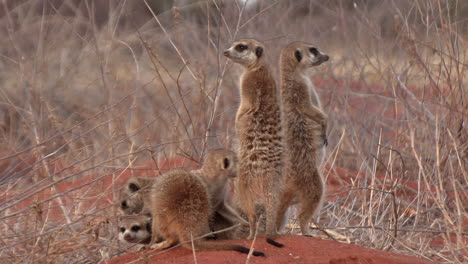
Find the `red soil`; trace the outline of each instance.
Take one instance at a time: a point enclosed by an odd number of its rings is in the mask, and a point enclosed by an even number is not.
[[[340,264],[405,264],[409,263],[416,264],[426,264],[435,263],[415,257],[396,254],[365,248],[360,246],[302,236],[296,236],[290,235],[280,237],[276,240],[285,244],[285,248],[277,248],[268,244],[262,239],[257,239],[254,248],[258,251],[262,251],[266,254],[266,258],[260,257],[251,257],[248,263],[269,263],[273,264],[288,263]],[[111,264],[117,264],[126,263],[141,258],[141,260],[134,263],[194,263],[193,251],[179,247],[152,257],[150,256],[160,253],[160,251],[145,251],[133,252],[110,260],[104,263]],[[196,253],[197,263],[208,263],[212,264],[219,263],[227,264],[242,263],[246,262],[246,255],[237,252],[225,251],[202,251]],[[232,240],[225,243],[234,243],[243,245],[249,247],[251,241],[243,240]],[[151,262],[145,262],[145,260],[151,260]]]

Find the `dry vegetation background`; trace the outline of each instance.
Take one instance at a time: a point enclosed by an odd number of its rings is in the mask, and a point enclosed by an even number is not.
[[[318,224],[334,239],[373,248],[413,255],[448,263],[466,263],[468,189],[467,72],[468,1],[458,0],[398,0],[376,1],[365,0],[233,1],[110,1],[44,0],[14,1],[2,0],[0,13],[0,263],[93,263],[127,252],[117,241],[116,213],[111,200],[119,186],[98,183],[107,176],[115,184],[126,174],[158,173],[141,165],[148,164],[154,167],[171,156],[198,161],[207,148],[221,146],[235,148],[234,117],[239,102],[238,81],[241,68],[227,62],[221,53],[235,39],[252,36],[267,43],[267,54],[276,71],[278,50],[291,41],[301,40],[313,43],[332,57],[331,61],[310,72],[329,118],[329,146],[324,171],[330,185],[329,198],[321,213]],[[296,232],[292,218],[290,227]]]

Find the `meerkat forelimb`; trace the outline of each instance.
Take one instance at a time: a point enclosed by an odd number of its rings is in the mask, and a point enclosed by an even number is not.
[[[281,93],[285,156],[285,183],[278,213],[278,227],[282,226],[283,216],[293,199],[297,198],[300,204],[298,217],[302,234],[310,236],[309,224],[310,220],[321,208],[325,191],[325,185],[319,170],[320,161],[319,152],[327,142],[326,134],[327,122],[327,117],[314,103],[311,93],[311,82],[306,74],[306,70],[329,60],[329,56],[323,53],[313,46],[302,42],[295,42],[290,44],[281,51],[280,62]]]
[[[240,206],[247,216],[249,221],[250,231],[248,238],[252,239],[255,233],[257,217],[255,208],[258,201],[265,206],[266,222],[265,234],[268,242],[280,247],[284,245],[271,240],[276,234],[277,211],[282,184],[281,165],[282,150],[281,133],[280,105],[278,100],[276,84],[268,64],[265,58],[265,46],[260,42],[253,39],[243,39],[233,43],[230,48],[224,51],[224,55],[234,62],[242,65],[245,70],[241,77],[240,88],[241,102],[237,112],[235,125],[239,143],[239,162],[238,177],[236,187],[236,193]]]

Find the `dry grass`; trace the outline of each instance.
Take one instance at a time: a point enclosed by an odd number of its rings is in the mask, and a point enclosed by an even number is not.
[[[332,61],[311,72],[330,120],[328,153],[324,173],[331,184],[329,200],[320,215],[320,228],[336,239],[375,248],[413,255],[449,263],[466,263],[468,187],[467,72],[468,3],[456,0],[376,1],[254,1],[245,3],[232,1],[209,1],[178,7],[156,15],[148,12],[147,6],[156,6],[152,1],[112,1],[103,8],[94,1],[3,1],[0,10],[0,161],[0,263],[69,263],[97,262],[128,251],[116,239],[115,210],[110,204],[118,186],[114,184],[98,185],[107,176],[111,183],[118,183],[127,174],[158,173],[138,165],[148,161],[157,164],[168,157],[183,156],[197,161],[208,147],[221,146],[235,148],[234,117],[239,101],[237,85],[240,68],[226,62],[221,54],[231,41],[243,37],[253,37],[266,41],[269,58],[276,68],[278,50],[290,41],[301,40],[314,43],[332,56]]]

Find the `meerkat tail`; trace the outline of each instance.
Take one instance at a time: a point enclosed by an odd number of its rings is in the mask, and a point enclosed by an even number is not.
[[[278,242],[273,239],[274,238],[267,237],[266,240],[266,242],[276,247],[282,248],[283,246],[284,248],[284,244]]]
[[[197,250],[230,250],[239,252],[244,254],[248,254],[250,251],[250,249],[246,247],[240,245],[232,244],[227,244],[218,242],[203,240],[196,240],[198,241],[193,241],[194,248]],[[260,251],[253,251],[252,255],[255,256],[260,256],[265,257],[264,253]],[[192,245],[191,243],[182,244],[185,248],[192,249]]]

